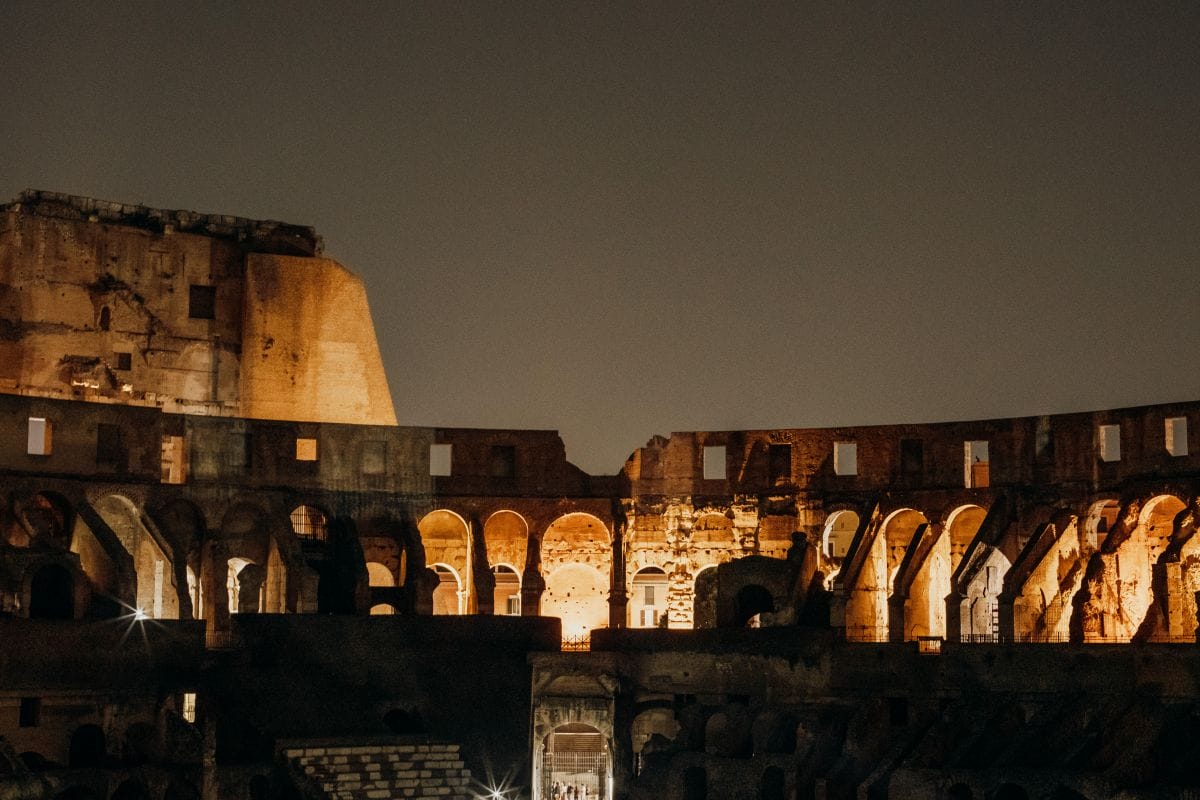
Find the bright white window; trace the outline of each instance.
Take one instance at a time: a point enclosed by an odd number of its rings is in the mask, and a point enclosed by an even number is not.
[[[39,417],[29,417],[28,422],[27,453],[31,455],[51,455],[52,449],[52,425],[48,419]]]
[[[317,440],[312,438],[296,438],[296,461],[316,461],[318,458],[318,453]]]
[[[1187,433],[1187,417],[1175,417],[1165,419],[1165,443],[1167,452],[1173,456],[1188,456]]]
[[[853,476],[858,474],[857,457],[857,444],[853,442],[834,442],[834,471],[837,476]]]
[[[964,441],[964,487],[969,488],[987,488],[990,484],[990,470],[988,441],[984,440]]]
[[[1099,425],[1098,430],[1099,448],[1101,460],[1107,462],[1115,462],[1121,459],[1120,425]]]
[[[726,448],[722,446],[705,446],[703,453],[703,479],[708,480],[722,480],[726,478]]]
[[[195,723],[196,719],[196,693],[184,693],[183,698],[182,711],[182,715],[185,720],[190,723]]]
[[[430,476],[450,476],[452,473],[452,445],[448,444],[430,444],[430,465],[429,472]]]

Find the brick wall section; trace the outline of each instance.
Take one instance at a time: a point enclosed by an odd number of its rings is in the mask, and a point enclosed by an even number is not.
[[[460,757],[458,743],[423,743],[419,744],[385,744],[375,745],[292,747],[284,750],[284,755],[292,766],[333,800],[382,800],[386,798],[403,798],[447,800],[469,800],[470,772]]]

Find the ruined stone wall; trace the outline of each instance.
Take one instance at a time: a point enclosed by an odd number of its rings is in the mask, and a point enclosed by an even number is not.
[[[247,258],[245,278],[246,301],[243,308],[242,413],[243,417],[385,425],[397,424],[375,336],[365,290],[360,280],[337,262],[322,258],[300,258],[251,253]]]
[[[0,392],[151,406],[184,413],[276,419],[392,425],[396,422],[362,282],[335,262],[319,257],[320,242],[312,230],[276,223],[131,206],[43,192],[28,192],[2,210],[0,228]]]

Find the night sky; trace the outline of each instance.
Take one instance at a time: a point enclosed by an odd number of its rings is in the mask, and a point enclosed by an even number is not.
[[[1200,4],[995,3],[787,4],[584,3],[243,4],[6,2],[0,15],[0,200],[32,187],[122,201],[314,225],[328,251],[366,282],[400,423],[560,429],[571,460],[591,472],[612,473],[650,436],[675,430],[823,426],[1021,416],[1200,398],[1197,267],[1200,263]]]

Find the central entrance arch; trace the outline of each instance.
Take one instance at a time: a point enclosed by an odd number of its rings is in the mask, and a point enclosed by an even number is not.
[[[544,745],[540,800],[562,800],[569,797],[578,800],[608,800],[611,783],[611,759],[605,738],[599,730],[584,723],[575,722],[560,725],[547,735]]]

